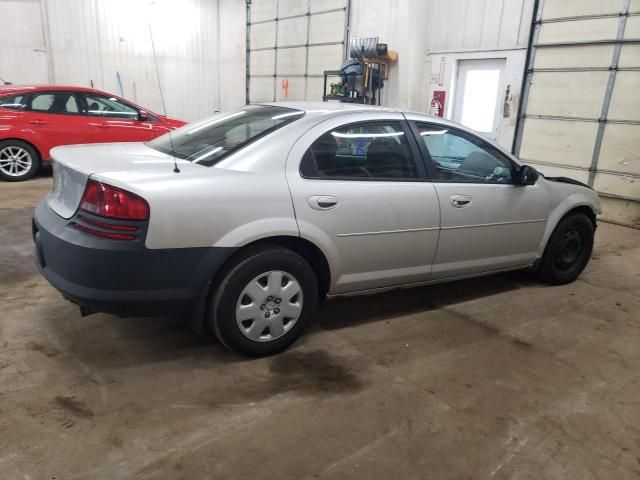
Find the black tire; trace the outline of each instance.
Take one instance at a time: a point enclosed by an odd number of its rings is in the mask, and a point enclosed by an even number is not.
[[[541,279],[548,283],[556,285],[571,283],[582,273],[588,262],[592,252],[594,240],[594,226],[591,220],[584,214],[576,213],[561,219],[552,234],[547,244],[537,273]]]
[[[17,140],[5,140],[0,142],[0,153],[8,151],[7,149],[13,148],[20,149],[28,154],[30,163],[30,167],[22,173],[16,175],[12,175],[0,168],[0,178],[6,181],[15,182],[27,180],[31,178],[37,173],[41,166],[41,158],[37,150],[27,143]],[[0,162],[3,160],[0,157]]]
[[[207,316],[211,327],[217,337],[228,349],[247,356],[256,357],[270,355],[283,351],[296,341],[302,334],[315,313],[318,301],[318,286],[315,274],[306,260],[291,250],[275,246],[266,246],[249,252],[233,263],[210,296]],[[236,319],[236,307],[243,301],[240,297],[244,290],[253,279],[274,271],[281,271],[293,277],[300,287],[303,301],[300,315],[282,336],[269,340],[260,341],[249,338],[241,329]],[[271,335],[267,326],[267,336]],[[276,304],[266,308],[278,307]]]

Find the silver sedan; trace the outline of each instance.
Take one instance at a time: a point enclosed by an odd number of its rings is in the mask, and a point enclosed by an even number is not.
[[[457,124],[421,114],[342,104],[277,103],[244,107],[184,127],[150,142],[60,147],[54,149],[54,188],[36,209],[33,228],[40,272],[68,299],[80,305],[84,315],[101,310],[123,316],[181,314],[189,317],[196,330],[211,329],[228,348],[249,355],[267,355],[286,349],[300,336],[314,314],[318,300],[328,295],[354,294],[454,280],[516,269],[534,270],[548,283],[559,284],[575,281],[590,259],[599,204],[598,195],[587,186],[567,178],[545,176],[490,141]]]

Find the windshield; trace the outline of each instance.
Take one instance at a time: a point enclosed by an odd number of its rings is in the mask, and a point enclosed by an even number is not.
[[[234,112],[221,114],[202,121],[184,126],[168,134],[159,137],[146,144],[150,147],[173,156],[206,166],[214,165],[233,152],[299,118],[304,115],[304,111],[281,107],[269,106],[248,106]]]

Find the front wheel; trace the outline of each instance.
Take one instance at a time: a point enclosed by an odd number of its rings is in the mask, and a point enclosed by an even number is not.
[[[220,341],[229,349],[248,356],[262,356],[277,353],[287,348],[300,337],[315,312],[318,299],[318,286],[314,272],[306,261],[296,253],[287,249],[276,247],[264,247],[238,260],[227,273],[211,296],[209,307],[209,321],[214,332]]]
[[[577,213],[564,218],[557,225],[550,238],[544,252],[538,273],[541,278],[548,283],[558,285],[572,282],[582,273],[588,262],[592,252],[594,240],[594,226],[591,220],[585,215],[581,213]]]
[[[30,145],[24,142],[17,140],[0,141],[0,178],[10,182],[23,181],[32,178],[36,173],[40,167],[41,162],[37,151]]]

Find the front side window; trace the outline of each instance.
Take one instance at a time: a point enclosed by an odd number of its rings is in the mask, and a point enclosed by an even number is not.
[[[4,97],[0,97],[0,107],[15,110],[19,110],[25,107],[25,94],[19,94],[11,96]]]
[[[37,112],[56,114],[78,114],[79,110],[78,104],[75,95],[71,92],[58,91],[52,92],[33,93],[31,97],[30,110]]]
[[[511,163],[503,154],[489,144],[475,137],[444,126],[417,124],[419,134],[430,155],[433,176],[435,181],[471,183],[511,183]]]
[[[305,178],[349,179],[413,179],[419,176],[415,161],[404,130],[399,122],[391,121],[387,122],[369,122],[353,124],[334,129],[318,138],[305,153],[301,164],[300,173]]]
[[[85,98],[87,105],[87,114],[91,116],[107,118],[112,118],[134,120],[138,118],[139,113],[137,109],[117,98],[99,94],[85,93]]]
[[[193,124],[189,124],[146,143],[150,147],[173,156],[206,166],[214,165],[232,153],[266,135],[303,116],[304,111],[281,107],[269,106],[248,106],[237,111],[218,115]]]

